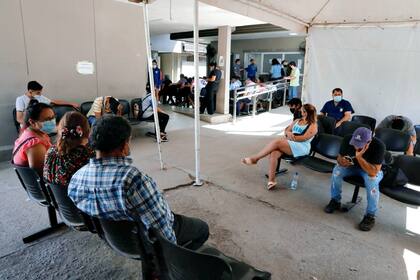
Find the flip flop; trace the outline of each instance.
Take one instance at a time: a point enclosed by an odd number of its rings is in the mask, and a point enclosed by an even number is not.
[[[241,159],[241,162],[246,165],[254,165],[257,163],[252,162],[251,158],[248,157],[246,158]]]
[[[268,182],[267,187],[268,190],[273,190],[271,189],[275,188],[277,183],[273,181],[269,181],[271,182]]]

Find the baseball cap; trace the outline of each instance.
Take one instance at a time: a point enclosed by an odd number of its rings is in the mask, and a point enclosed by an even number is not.
[[[360,127],[355,130],[349,143],[349,144],[354,146],[359,149],[364,147],[372,138],[372,131],[369,129],[364,127]]]

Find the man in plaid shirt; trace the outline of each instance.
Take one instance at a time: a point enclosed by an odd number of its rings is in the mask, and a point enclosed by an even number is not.
[[[143,223],[148,230],[151,226],[157,230],[171,242],[181,245],[188,243],[189,249],[197,249],[208,239],[209,233],[208,225],[204,221],[172,213],[168,204],[153,179],[132,166],[132,160],[128,157],[130,150],[131,127],[125,118],[114,116],[105,116],[99,120],[93,128],[91,135],[91,143],[96,151],[96,157],[74,174],[68,188],[68,195],[80,210],[91,216],[105,219],[118,220],[135,220]]]

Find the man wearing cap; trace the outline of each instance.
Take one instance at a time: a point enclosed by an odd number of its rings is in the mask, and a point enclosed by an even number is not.
[[[371,230],[375,222],[375,215],[378,207],[379,195],[379,184],[383,177],[381,168],[385,153],[385,146],[382,141],[372,136],[372,132],[368,128],[360,127],[351,135],[346,135],[343,139],[337,160],[337,164],[334,169],[331,180],[331,199],[329,203],[323,210],[327,213],[331,213],[341,208],[341,202],[342,182],[344,177],[357,175],[363,178],[367,194],[367,207],[365,215],[358,228],[363,231],[367,231]]]

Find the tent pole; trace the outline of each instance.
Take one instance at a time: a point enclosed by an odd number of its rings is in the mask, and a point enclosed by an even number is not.
[[[145,1],[144,6],[143,4],[144,10],[143,8],[144,14],[144,22],[145,36],[146,50],[147,58],[148,72],[152,101],[153,113],[154,117],[155,129],[157,143],[159,158],[161,170],[164,170],[164,164],[162,158],[161,144],[160,131],[157,108],[158,105],[155,94],[155,89],[153,73],[152,62],[152,58],[150,40],[150,34],[147,2]]]
[[[199,98],[200,94],[199,87],[199,57],[198,50],[199,30],[198,23],[199,5],[198,0],[194,0],[194,71],[195,69],[194,78],[194,123],[195,133],[194,131],[195,143],[195,181],[194,186],[202,186],[203,184],[200,177],[200,131]]]

